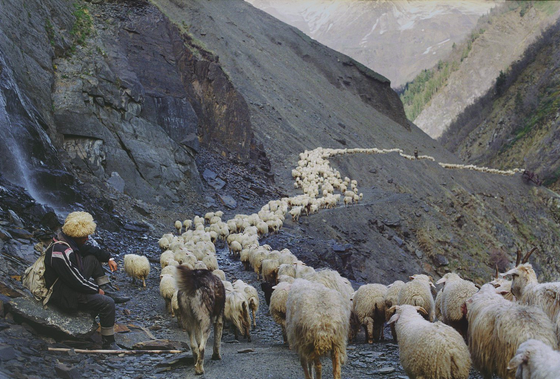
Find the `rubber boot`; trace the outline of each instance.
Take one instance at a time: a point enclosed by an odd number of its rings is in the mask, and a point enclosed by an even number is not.
[[[130,298],[132,297],[123,296],[114,291],[112,286],[108,283],[106,284],[100,285],[99,288],[103,290],[105,293],[105,295],[111,297],[114,301],[116,303],[124,303],[132,299]]]
[[[115,335],[111,335],[105,336],[103,334],[102,339],[102,349],[105,350],[123,350],[122,348],[118,346],[115,340]]]

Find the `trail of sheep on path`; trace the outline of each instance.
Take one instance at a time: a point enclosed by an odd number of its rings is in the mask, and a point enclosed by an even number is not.
[[[227,281],[233,282],[240,279],[256,288],[259,294],[260,307],[257,316],[257,327],[250,332],[253,340],[251,344],[241,337],[236,341],[231,330],[225,327],[222,339],[222,361],[211,361],[212,335],[207,344],[204,378],[249,378],[303,378],[303,371],[296,353],[283,343],[280,326],[274,323],[269,314],[260,283],[252,271],[245,271],[240,261],[230,256],[225,242],[218,240],[216,254],[220,268],[225,272]],[[364,343],[364,335],[362,330],[356,340],[348,345],[348,361],[342,368],[342,378],[407,378],[399,362],[397,345],[390,340],[390,329],[386,327],[385,335],[389,340],[375,343],[371,345]],[[164,301],[159,295],[158,288],[160,267],[153,263],[147,289],[131,288],[126,289],[135,291],[136,297],[128,304],[128,308],[148,306],[144,313],[134,316],[140,325],[153,321],[151,328],[156,338],[187,342],[186,333],[179,328],[177,322],[166,312]],[[192,360],[183,358],[179,364],[174,364],[176,357],[170,356],[147,357],[147,364],[142,371],[141,377],[156,378],[195,378]],[[415,157],[406,155],[399,149],[382,150],[378,149],[347,149],[339,150],[318,148],[316,152],[321,152],[323,158],[341,154],[362,153],[376,154],[397,152],[406,159],[428,159],[433,161],[433,157],[423,156]],[[275,249],[282,249],[280,235],[289,235],[291,228],[297,227],[297,223],[286,221],[279,235],[273,234],[261,239],[258,243],[268,243]],[[464,168],[506,175],[514,175],[517,171],[504,171],[460,165],[440,164],[443,168]],[[332,376],[330,357],[323,358],[323,375],[327,378]],[[130,360],[131,366],[127,372],[138,378],[133,356],[120,359]],[[120,321],[131,322],[131,317],[119,315]],[[474,371],[469,378],[475,379],[480,377]],[[126,278],[124,287],[135,287],[129,286]],[[119,378],[128,378],[119,374]]]

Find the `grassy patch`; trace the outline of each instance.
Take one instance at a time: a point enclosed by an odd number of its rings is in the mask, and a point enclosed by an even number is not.
[[[72,36],[74,43],[71,49],[72,52],[75,51],[76,46],[80,45],[81,46],[85,45],[86,40],[92,32],[93,21],[88,8],[86,4],[82,4],[74,3],[74,7],[75,9],[73,13],[75,17],[75,21],[70,32],[71,37]]]

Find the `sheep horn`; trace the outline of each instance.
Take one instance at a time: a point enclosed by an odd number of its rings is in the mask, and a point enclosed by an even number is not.
[[[415,306],[416,310],[420,313],[426,316],[428,316],[428,313],[423,307],[419,306]]]
[[[522,257],[520,249],[518,247],[517,251],[516,264],[515,266],[517,267],[521,262],[521,259]]]
[[[496,264],[495,279],[499,279],[499,272],[498,265]]]
[[[535,247],[530,251],[528,252],[522,260],[521,263],[527,263],[529,258],[533,252],[537,250],[539,248]]]

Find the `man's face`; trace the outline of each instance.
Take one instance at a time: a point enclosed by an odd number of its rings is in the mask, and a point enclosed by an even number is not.
[[[80,247],[84,245],[88,239],[88,236],[84,237],[74,238],[74,239],[78,246],[80,246]]]

